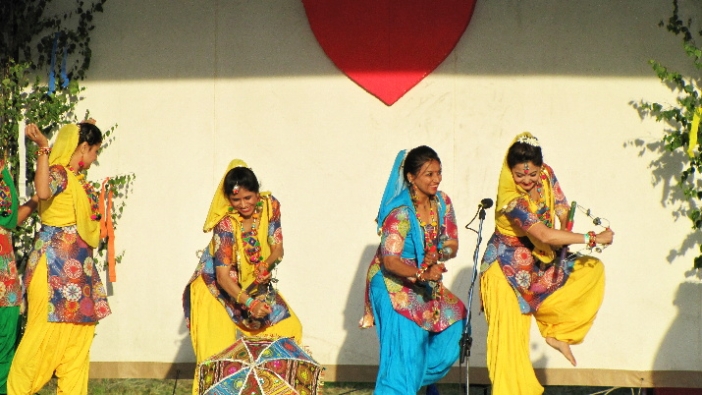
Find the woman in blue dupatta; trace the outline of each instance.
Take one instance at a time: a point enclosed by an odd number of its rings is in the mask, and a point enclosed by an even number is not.
[[[381,242],[367,274],[365,314],[359,325],[364,329],[375,324],[380,346],[380,363],[374,395],[401,395],[414,394],[423,386],[428,385],[427,393],[436,393],[434,383],[446,375],[459,355],[459,344],[466,312],[464,304],[441,283],[442,276],[446,269],[444,263],[455,256],[458,248],[457,230],[454,211],[449,196],[438,190],[442,177],[440,159],[434,150],[426,146],[419,146],[408,152],[402,150],[396,157],[381,203],[377,219]]]

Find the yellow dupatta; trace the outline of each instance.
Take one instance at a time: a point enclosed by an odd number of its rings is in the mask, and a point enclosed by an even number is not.
[[[511,202],[520,197],[524,196],[529,203],[530,210],[535,213],[538,208],[538,204],[530,199],[527,192],[515,183],[511,171],[507,162],[507,153],[505,155],[499,180],[496,209],[496,229],[499,233],[510,236],[522,237],[527,236],[535,247],[531,254],[543,263],[551,263],[556,255],[550,245],[542,243],[538,240],[529,236],[522,228],[513,225],[507,216],[506,212]],[[555,195],[552,190],[551,183],[552,175],[546,170],[546,166],[541,166],[541,176],[546,175],[547,179],[542,181],[542,190],[544,202],[549,208],[551,218],[556,218],[555,213]],[[510,145],[510,147],[521,138],[525,137],[530,138],[535,138],[530,132],[524,132],[517,135]]]
[[[66,226],[75,223],[80,237],[90,246],[94,248],[98,247],[100,236],[100,222],[91,219],[92,210],[90,200],[82,185],[84,175],[76,176],[68,167],[72,156],[78,146],[79,136],[79,127],[73,123],[60,128],[49,158],[49,166],[58,165],[63,166],[66,170],[67,178],[66,195],[71,197],[71,201],[65,201],[60,194],[45,201],[40,201],[39,212],[42,223],[52,226]]]
[[[230,211],[230,204],[228,199],[223,190],[225,177],[228,172],[234,168],[239,167],[248,167],[244,161],[239,159],[234,159],[229,164],[226,169],[214,194],[203,228],[203,232],[209,232],[224,218],[228,216],[233,220],[234,227],[233,231],[236,244],[236,256],[231,258],[235,258],[238,264],[239,280],[240,285],[244,288],[248,287],[255,279],[254,271],[255,267],[249,263],[241,237],[238,237],[240,225],[240,217],[235,210]],[[264,260],[269,256],[271,252],[268,240],[268,227],[272,210],[270,196],[270,192],[260,192],[260,198],[263,203],[257,227],[259,231],[257,237],[259,241],[261,250],[261,256]],[[214,240],[210,245],[210,253],[214,254]]]

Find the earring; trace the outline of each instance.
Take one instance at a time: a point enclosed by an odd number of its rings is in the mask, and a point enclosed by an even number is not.
[[[82,170],[85,166],[85,164],[83,160],[81,159],[78,163],[79,171]]]

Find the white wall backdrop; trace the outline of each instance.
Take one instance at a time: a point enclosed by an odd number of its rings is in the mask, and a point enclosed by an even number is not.
[[[616,233],[615,244],[600,255],[607,265],[606,299],[586,343],[573,348],[579,363],[577,370],[544,343],[534,327],[532,356],[536,367],[573,374],[602,371],[700,371],[701,285],[688,273],[697,250],[682,248],[691,226],[687,218],[676,218],[664,198],[666,188],[674,187],[674,171],[667,175],[669,183],[655,183],[648,163],[656,157],[631,142],[654,142],[663,134],[661,125],[640,118],[629,102],[642,99],[675,102],[669,90],[657,80],[646,61],[657,58],[679,70],[692,73],[678,39],[656,24],[672,14],[670,1],[479,1],[468,29],[446,61],[390,108],[345,77],[326,56],[311,33],[301,1],[124,0],[108,2],[93,36],[93,57],[82,108],[88,108],[103,128],[118,123],[117,138],[89,176],[95,179],[113,173],[136,172],[137,178],[117,233],[117,247],[126,251],[109,298],[114,314],[100,323],[92,349],[92,361],[178,363],[195,361],[181,307],[181,294],[196,265],[196,254],[210,239],[200,231],[216,184],[230,159],[243,157],[282,203],[286,255],[278,274],[280,287],[304,324],[304,341],[320,362],[328,366],[377,365],[377,343],[374,330],[359,331],[366,267],[379,241],[373,220],[395,152],[422,144],[432,145],[443,159],[444,189],[454,200],[461,230],[461,254],[451,263],[446,284],[466,300],[476,235],[462,228],[473,215],[481,197],[495,197],[497,178],[505,150],[515,134],[528,129],[541,139],[546,161],[553,166],[568,197],[609,219]],[[475,300],[472,366],[485,367],[485,323]],[[682,9],[700,21],[702,13],[690,0]],[[582,215],[576,219],[576,231],[591,230]],[[488,239],[494,224],[490,210],[483,236]]]

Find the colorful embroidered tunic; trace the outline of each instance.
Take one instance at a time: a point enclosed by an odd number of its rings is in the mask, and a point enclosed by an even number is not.
[[[22,300],[21,296],[22,294],[21,285],[18,276],[12,242],[11,233],[0,226],[0,307],[19,306]]]
[[[481,271],[485,271],[494,261],[498,261],[505,276],[516,293],[522,313],[530,313],[536,311],[544,299],[561,287],[567,280],[572,270],[573,261],[567,261],[559,265],[542,262],[532,254],[535,249],[534,243],[526,236],[517,237],[500,233],[498,228],[488,242],[481,266]],[[530,209],[530,201],[528,195],[524,194],[508,203],[507,207],[502,210],[513,226],[519,228],[525,233],[536,223],[541,222],[550,228],[554,228],[554,219],[550,217],[551,208],[545,204],[550,200],[542,197],[537,203],[537,210]],[[540,176],[541,182],[550,184],[555,203],[555,213],[557,217],[562,217],[568,211],[569,207],[567,200],[553,171],[548,165],[543,164]]]
[[[17,271],[13,247],[11,230],[15,228],[17,224],[18,196],[11,176],[4,164],[0,163],[2,170],[0,173],[0,307],[20,306],[22,293]]]
[[[50,189],[52,195],[49,206],[41,213],[42,226],[35,239],[34,248],[30,255],[25,276],[25,284],[29,284],[32,279],[34,271],[41,258],[45,257],[47,262],[49,291],[48,322],[83,323],[93,323],[107,316],[111,313],[107,300],[106,292],[92,257],[93,250],[78,233],[73,205],[73,198],[70,194],[72,189],[67,187],[69,182],[81,182],[81,178],[70,179],[64,167],[59,165],[50,166]],[[87,195],[91,202],[96,201],[98,197]],[[46,224],[49,220],[53,225]],[[86,188],[86,193],[91,188]]]
[[[440,297],[433,299],[432,288],[426,283],[419,283],[408,278],[397,276],[383,269],[382,262],[384,256],[398,256],[402,262],[414,268],[418,268],[420,264],[412,253],[413,249],[412,242],[410,220],[416,215],[406,206],[401,206],[392,210],[385,219],[382,226],[381,243],[368,271],[366,293],[366,314],[363,320],[365,327],[372,321],[372,313],[368,293],[368,289],[371,279],[376,275],[382,275],[394,309],[398,313],[409,319],[427,331],[436,332],[441,332],[452,324],[465,318],[465,307],[461,300],[444,287]],[[442,192],[438,192],[439,204],[445,206],[444,214],[439,223],[440,232],[439,236],[440,240],[457,240],[457,229],[454,210],[449,197]],[[437,316],[434,311],[440,312]]]
[[[255,266],[249,262],[249,258],[246,253],[241,253],[244,248],[251,248],[242,240],[251,240],[252,232],[247,232],[240,236],[239,226],[233,214],[222,218],[213,229],[213,237],[209,247],[205,249],[196,269],[183,295],[184,312],[186,321],[186,325],[190,326],[190,284],[201,275],[211,294],[223,304],[230,317],[235,323],[250,326],[250,322],[246,321],[246,316],[241,304],[237,303],[218,283],[216,279],[216,268],[226,266],[230,268],[229,275],[242,289],[246,289],[255,279]],[[278,200],[271,195],[266,196],[262,194],[263,209],[261,222],[267,222],[267,233],[258,235],[258,240],[272,246],[282,243],[283,239],[281,223],[280,204]],[[266,317],[266,325],[272,325],[289,317],[290,313],[286,304],[279,295],[273,306],[273,312]]]

